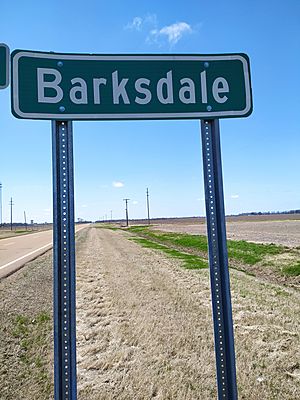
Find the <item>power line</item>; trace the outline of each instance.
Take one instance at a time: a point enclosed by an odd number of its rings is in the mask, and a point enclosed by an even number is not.
[[[24,217],[25,227],[27,231],[27,224],[26,213],[24,210]]]
[[[10,203],[11,217],[11,225],[10,223],[11,227],[11,232],[12,230],[12,223],[13,217],[13,213],[12,209],[13,211],[13,206],[14,204],[12,198],[11,198],[10,202],[9,205]]]
[[[150,217],[149,202],[149,192],[148,187],[146,192],[147,196],[147,209],[148,221],[148,225],[150,225]]]

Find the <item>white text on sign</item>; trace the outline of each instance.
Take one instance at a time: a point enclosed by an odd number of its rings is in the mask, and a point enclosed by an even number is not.
[[[155,84],[156,89],[154,94],[149,88],[154,84],[148,79],[143,77],[136,79],[134,83],[135,93],[135,97],[130,97],[126,86],[129,82],[129,78],[119,76],[119,72],[117,70],[112,73],[110,78],[98,77],[93,78],[91,84],[79,76],[70,80],[71,86],[68,95],[73,104],[88,104],[88,91],[93,91],[93,104],[101,104],[103,88],[108,85],[108,78],[112,88],[111,99],[113,104],[130,104],[134,102],[141,105],[149,104],[155,98],[162,104],[174,104],[174,82],[172,69],[165,76],[160,78]],[[37,68],[37,93],[38,103],[46,103],[51,104],[60,102],[66,94],[60,84],[63,78],[59,70],[51,68]],[[195,83],[190,77],[180,79],[179,83],[178,98],[184,104],[196,104],[196,96]],[[222,104],[227,101],[230,90],[227,80],[223,77],[217,77],[213,82],[210,89],[213,97],[216,102]],[[201,88],[200,86],[201,99],[198,100],[203,104],[207,104],[208,100],[208,88],[206,71],[204,70],[200,75]],[[52,96],[46,94],[46,89],[51,89]]]

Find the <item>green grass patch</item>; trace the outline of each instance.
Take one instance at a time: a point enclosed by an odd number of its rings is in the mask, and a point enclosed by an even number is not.
[[[49,314],[45,312],[42,312],[34,318],[30,318],[25,315],[17,315],[12,326],[12,335],[19,345],[18,358],[22,364],[26,366],[24,373],[24,379],[30,376],[34,376],[35,381],[42,387],[42,390],[45,395],[49,396],[51,391],[51,378],[48,372],[48,365],[49,361],[47,357],[47,349],[49,345],[49,334],[51,330],[51,318]]]
[[[149,230],[149,226],[138,226],[129,228],[128,230],[134,233],[141,234],[148,239],[157,241],[168,246],[174,246],[189,250],[195,250],[207,254],[208,250],[207,237],[203,235],[192,235],[186,234],[156,231]],[[280,254],[287,251],[284,247],[273,244],[260,244],[243,241],[239,241],[227,240],[228,258],[234,260],[251,265],[257,264],[259,262],[263,261],[266,256],[271,256]]]
[[[290,297],[288,296],[292,295],[288,292],[280,288],[275,288],[275,292],[276,296]]]
[[[263,260],[265,256],[269,256],[276,255],[283,253],[285,250],[283,246],[279,246],[272,244],[260,244],[243,241],[239,241],[227,240],[228,252],[228,257],[248,264],[253,265]]]
[[[29,327],[30,321],[28,317],[22,315],[18,315],[15,320],[15,322],[13,332],[12,332],[14,337],[23,339],[23,338],[28,336],[29,331]]]
[[[249,242],[241,240],[237,241],[233,240],[227,240],[227,246],[229,262],[229,267],[239,270],[250,276],[259,276],[258,268],[261,274],[265,270],[277,279],[280,274],[288,278],[300,277],[300,269],[299,250],[273,244],[262,244]],[[140,225],[138,226],[132,226],[126,230],[137,236],[133,239],[145,247],[153,248],[162,251],[171,257],[180,258],[183,262],[185,268],[205,268],[209,265],[205,258],[208,258],[208,248],[207,237],[203,235],[195,235],[180,233],[166,232],[152,229],[153,227],[146,225]]]
[[[300,261],[299,261],[295,264],[290,265],[282,267],[282,272],[284,275],[291,276],[300,276]]]
[[[145,236],[150,239],[158,240],[163,243],[168,244],[189,248],[193,248],[197,249],[201,251],[207,252],[207,240],[206,236],[198,235],[192,235],[176,233],[156,231],[149,230],[149,226],[135,226],[137,227],[132,227],[127,230],[136,233],[141,233]]]
[[[209,267],[207,261],[198,256],[193,255],[184,253],[174,249],[171,249],[163,245],[156,242],[153,242],[147,239],[143,238],[132,238],[130,239],[140,244],[144,247],[150,248],[162,251],[171,257],[177,258],[183,261],[182,266],[187,269],[201,269]]]
[[[134,226],[127,228],[128,231],[133,232],[147,232],[148,234],[150,226],[148,225],[136,225],[138,226]]]

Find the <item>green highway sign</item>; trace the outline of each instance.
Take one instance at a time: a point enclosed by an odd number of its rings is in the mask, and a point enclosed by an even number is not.
[[[11,61],[12,67],[12,112],[18,118],[64,120],[113,120],[136,119],[211,119],[231,117],[246,117],[252,113],[252,102],[249,61],[246,54],[196,55],[117,55],[69,54],[47,53],[17,50],[12,53]]]
[[[9,84],[9,50],[8,46],[2,43],[0,43],[0,89],[2,89],[6,88]]]

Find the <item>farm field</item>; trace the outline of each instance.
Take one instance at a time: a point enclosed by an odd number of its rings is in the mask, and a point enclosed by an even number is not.
[[[167,399],[208,400],[216,398],[214,356],[209,277],[205,253],[186,252],[183,248],[160,239],[165,232],[154,230],[147,237],[147,228],[139,227],[127,230],[115,228],[107,229],[94,225],[80,232],[77,241],[77,328],[78,400],[119,399]],[[300,294],[297,286],[298,276],[287,277],[292,281],[272,281],[240,266],[250,261],[259,270],[268,262],[290,251],[297,258],[297,249],[276,247],[247,247],[248,255],[257,250],[264,261],[244,259],[230,269],[237,364],[237,376],[240,399],[295,399],[300,397],[299,335],[300,327]],[[52,371],[53,367],[52,344],[52,253],[48,252],[0,283],[0,334],[2,339],[0,346],[0,398],[4,400],[17,399],[28,400],[53,398]],[[276,273],[282,270],[275,264]],[[159,235],[160,241],[152,236]]]
[[[292,247],[300,246],[300,214],[291,215],[285,214],[277,215],[264,215],[228,217],[226,219],[227,239],[244,240],[259,243],[272,243]],[[154,229],[165,231],[191,234],[206,235],[206,224],[204,218],[177,218],[179,219],[161,220],[153,221]]]

